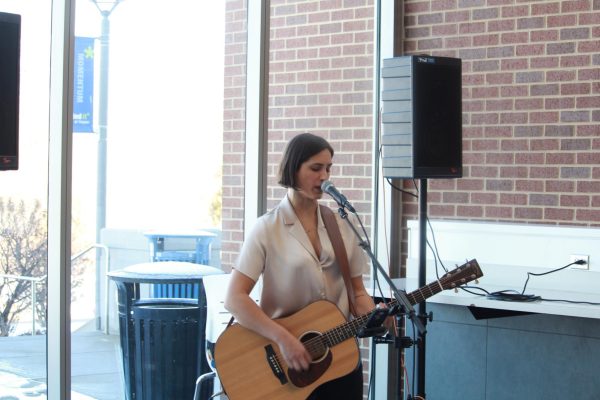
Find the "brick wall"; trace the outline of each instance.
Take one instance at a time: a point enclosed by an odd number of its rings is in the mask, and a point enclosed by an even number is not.
[[[268,149],[268,209],[277,204],[285,192],[276,182],[277,167],[285,145],[290,138],[301,132],[311,132],[327,138],[335,149],[332,180],[344,192],[364,218],[363,223],[370,225],[372,142],[373,34],[373,0],[333,1],[296,1],[272,0],[271,4],[270,33]],[[244,102],[246,34],[245,1],[227,0],[224,141],[223,202],[223,238],[222,261],[225,268],[229,268],[237,256],[243,236],[244,152]]]
[[[600,0],[560,1],[466,0],[409,1],[405,2],[405,52],[459,57],[463,62],[463,136],[464,178],[429,181],[429,213],[432,218],[440,218],[596,226],[600,224]],[[333,176],[336,183],[365,214],[369,209],[372,151],[372,107],[373,1],[290,1],[272,1],[269,106],[269,205],[273,206],[283,192],[275,183],[276,165],[285,142],[297,132],[310,131],[329,138],[337,151]],[[223,195],[223,263],[229,266],[238,252],[242,240],[243,213],[245,42],[245,1],[227,0],[227,9]],[[406,195],[403,211],[407,218],[416,218],[417,202]],[[404,187],[412,189],[412,183],[407,181]]]
[[[247,12],[245,0],[227,0],[225,4],[226,8],[224,63],[224,90],[223,143],[222,220],[222,239],[221,260],[222,266],[226,271],[230,268],[239,251],[243,239],[244,195],[245,122],[246,55],[247,51]]]
[[[456,180],[430,180],[429,213],[432,218],[465,219],[569,225],[600,226],[600,1],[584,0],[574,1],[445,0],[441,1],[406,1],[405,36],[404,48],[407,53],[426,53],[461,58],[463,62],[463,140],[464,178]],[[417,202],[407,196],[404,211],[407,218],[416,218]]]

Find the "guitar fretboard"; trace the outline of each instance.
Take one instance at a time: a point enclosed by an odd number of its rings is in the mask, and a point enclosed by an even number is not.
[[[313,338],[304,344],[313,357],[317,357],[324,353],[328,347],[332,347],[344,341],[357,335],[359,331],[366,323],[371,313],[368,313],[338,326],[325,332],[320,336]],[[419,302],[440,292],[444,288],[437,281],[406,295],[411,305],[417,304]],[[388,306],[393,306],[397,304],[397,300],[392,300]]]
[[[407,294],[407,298],[411,305],[415,305],[444,290],[456,287],[460,284],[464,284],[483,275],[476,261],[472,260],[453,271],[448,273],[438,280]],[[305,345],[311,355],[316,356],[323,354],[328,347],[334,346],[346,340],[355,336],[366,323],[371,313],[363,315],[327,331],[320,335],[309,340]],[[388,305],[392,307],[398,304],[398,300],[394,299]]]

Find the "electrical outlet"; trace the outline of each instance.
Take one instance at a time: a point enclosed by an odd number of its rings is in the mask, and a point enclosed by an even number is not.
[[[585,255],[573,254],[571,255],[570,256],[570,262],[572,263],[579,260],[584,260],[585,264],[582,265],[576,264],[571,265],[570,268],[574,269],[589,270],[589,255]]]

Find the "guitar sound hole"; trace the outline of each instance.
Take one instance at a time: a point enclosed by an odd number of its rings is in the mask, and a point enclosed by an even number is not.
[[[315,331],[308,331],[301,336],[300,340],[305,346],[311,355],[312,357],[312,362],[315,363],[321,362],[327,355],[330,349],[320,340],[321,334]]]

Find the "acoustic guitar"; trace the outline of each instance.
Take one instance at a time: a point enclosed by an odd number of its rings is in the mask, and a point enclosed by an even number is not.
[[[230,400],[250,400],[254,399],[285,400],[306,399],[315,388],[327,382],[350,373],[357,367],[360,360],[359,348],[356,336],[368,320],[371,312],[348,321],[336,305],[328,301],[321,300],[312,303],[294,314],[275,320],[298,337],[306,347],[313,360],[308,371],[301,372],[288,368],[280,355],[277,345],[269,340],[238,324],[231,325],[219,337],[215,345],[214,356],[217,373],[225,392]],[[481,277],[483,274],[476,260],[471,260],[424,287],[407,294],[410,303],[414,305],[446,289],[452,289]],[[392,306],[398,302],[394,300],[388,306]]]

